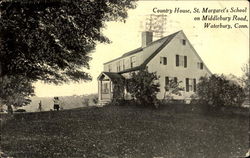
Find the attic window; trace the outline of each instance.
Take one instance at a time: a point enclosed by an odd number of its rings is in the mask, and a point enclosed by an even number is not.
[[[182,39],[182,44],[185,45],[186,45],[186,40],[184,39]]]
[[[160,64],[167,65],[167,57],[160,57]]]
[[[203,63],[202,62],[198,62],[197,65],[198,69],[201,69],[202,71],[203,67]]]

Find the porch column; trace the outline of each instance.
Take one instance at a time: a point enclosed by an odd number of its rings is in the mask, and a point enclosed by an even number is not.
[[[99,80],[99,100],[102,100],[102,80]]]
[[[110,97],[110,101],[112,98],[111,90],[112,86],[111,88],[111,82],[113,81],[110,80],[109,84],[110,90],[109,88]]]

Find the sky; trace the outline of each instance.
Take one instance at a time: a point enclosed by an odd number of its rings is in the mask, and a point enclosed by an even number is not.
[[[248,62],[249,54],[249,21],[217,21],[212,23],[232,24],[239,23],[243,25],[248,25],[248,28],[234,28],[230,29],[220,28],[204,28],[204,21],[195,21],[193,17],[202,17],[206,13],[192,13],[195,7],[202,10],[202,8],[217,9],[222,9],[226,8],[230,11],[233,6],[233,10],[248,8],[246,12],[227,13],[215,14],[219,15],[231,17],[235,15],[249,18],[249,5],[247,1],[205,1],[177,1],[138,1],[136,9],[128,11],[128,16],[126,23],[120,22],[112,22],[106,23],[106,28],[103,29],[103,33],[113,42],[110,44],[97,44],[96,50],[91,55],[93,59],[90,63],[90,70],[86,70],[92,75],[93,80],[88,82],[70,83],[61,85],[47,84],[40,82],[35,83],[35,94],[40,97],[57,96],[83,95],[97,93],[98,89],[97,77],[103,70],[103,63],[104,63],[122,55],[127,52],[141,46],[141,32],[145,31],[144,24],[144,20],[147,15],[152,14],[158,15],[163,13],[154,13],[153,10],[173,10],[176,8],[184,9],[186,10],[191,9],[190,13],[164,13],[166,16],[166,28],[163,35],[171,34],[180,30],[183,30],[189,40],[204,62],[208,67],[212,73],[221,74],[233,74],[237,76],[241,76],[242,72],[241,68],[243,64]]]

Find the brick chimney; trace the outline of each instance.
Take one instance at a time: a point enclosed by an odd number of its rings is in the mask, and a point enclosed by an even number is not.
[[[142,48],[146,47],[147,46],[152,42],[153,38],[153,32],[147,31],[143,32],[142,33]]]

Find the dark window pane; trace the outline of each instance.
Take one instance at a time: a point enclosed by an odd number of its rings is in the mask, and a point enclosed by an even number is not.
[[[177,83],[177,77],[174,77],[174,82]]]
[[[187,56],[184,56],[184,66],[186,69],[187,65]]]
[[[167,65],[167,58],[165,57],[163,57],[163,64],[166,65]]]
[[[186,91],[189,92],[189,78],[186,78]]]
[[[176,55],[176,65],[178,68],[179,64],[179,55]]]
[[[196,79],[193,79],[194,88],[194,92],[196,92]]]
[[[169,91],[168,87],[169,85],[169,77],[165,77],[165,87],[166,91]]]
[[[183,46],[184,45],[186,45],[186,40],[184,38],[182,41]]]

